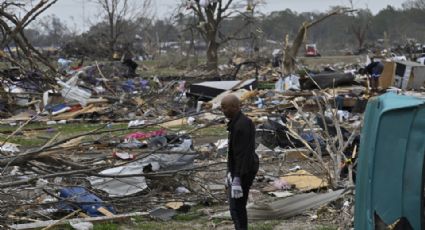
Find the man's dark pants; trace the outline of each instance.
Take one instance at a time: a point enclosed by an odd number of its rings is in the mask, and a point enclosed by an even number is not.
[[[241,185],[243,192],[243,197],[242,197],[238,199],[231,198],[231,186],[229,186],[228,193],[228,197],[230,208],[230,213],[235,226],[235,230],[246,230],[248,229],[248,225],[247,212],[246,207],[248,198],[249,190],[252,184],[256,174],[256,171],[255,173],[251,173],[246,176],[242,177]]]

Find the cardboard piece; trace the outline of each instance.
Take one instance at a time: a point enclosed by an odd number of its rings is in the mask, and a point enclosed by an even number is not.
[[[384,69],[379,80],[379,85],[384,89],[388,88],[392,86],[394,82],[394,77],[396,64],[393,62],[384,62]]]
[[[282,177],[282,178],[290,184],[294,184],[297,189],[301,191],[309,191],[315,189],[323,188],[328,186],[328,184],[326,180],[320,178],[313,175],[307,171],[303,170],[300,170],[293,173],[286,174],[286,175]]]
[[[183,205],[184,207],[184,203],[182,202],[169,202],[164,205],[168,208],[170,208],[176,210],[180,209]]]

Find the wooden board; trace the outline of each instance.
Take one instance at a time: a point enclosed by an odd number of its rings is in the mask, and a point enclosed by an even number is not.
[[[180,119],[171,121],[160,124],[160,126],[167,128],[178,126],[185,125],[187,124],[187,118],[182,118]]]
[[[112,213],[104,207],[99,207],[97,210],[104,215],[108,217],[111,217],[115,215]]]

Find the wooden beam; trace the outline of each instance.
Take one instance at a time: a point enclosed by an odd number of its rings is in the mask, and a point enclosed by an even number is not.
[[[70,219],[62,221],[63,222],[58,223],[57,222],[57,220],[41,221],[40,222],[23,224],[9,225],[9,228],[15,230],[25,230],[40,229],[56,223],[57,223],[55,226],[61,226],[69,224],[70,221],[75,221],[90,222],[97,223],[111,221],[117,222],[129,219],[129,218],[137,216],[146,216],[150,214],[147,212],[133,212],[135,213],[122,214],[114,215],[110,217],[106,216],[99,217],[79,218]]]

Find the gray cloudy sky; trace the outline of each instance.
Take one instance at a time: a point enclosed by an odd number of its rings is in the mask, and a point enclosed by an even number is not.
[[[54,14],[75,28],[80,31],[87,29],[90,21],[96,21],[96,14],[98,11],[98,7],[88,0],[60,0],[46,11],[43,15]],[[268,13],[275,11],[283,10],[287,8],[297,12],[316,11],[327,11],[332,6],[340,5],[349,6],[349,0],[266,0],[266,4],[258,8],[258,10],[264,13]],[[375,14],[381,9],[389,5],[399,8],[405,0],[353,0],[354,7],[359,8],[368,8]],[[154,4],[154,12],[156,12],[156,18],[164,18],[170,15],[175,8],[176,4],[181,2],[181,0],[152,0]]]

